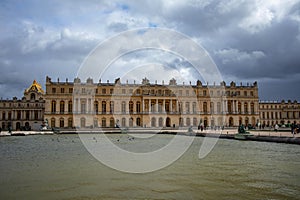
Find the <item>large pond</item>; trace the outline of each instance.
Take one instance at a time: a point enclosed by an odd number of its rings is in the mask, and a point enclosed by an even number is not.
[[[85,148],[78,135],[41,135],[21,137],[0,137],[0,171],[1,175],[0,182],[0,199],[139,199],[276,199],[300,199],[300,146],[298,145],[219,139],[214,149],[203,159],[198,158],[199,149],[204,138],[197,137],[186,153],[174,163],[165,168],[154,172],[142,174],[133,174],[121,172],[107,167],[93,157]],[[157,135],[151,139],[151,142],[143,144],[143,139],[130,140],[127,136],[114,134],[108,136],[111,140],[120,142],[124,148],[129,148],[135,145],[151,150],[157,146],[158,148],[174,136],[168,135]]]

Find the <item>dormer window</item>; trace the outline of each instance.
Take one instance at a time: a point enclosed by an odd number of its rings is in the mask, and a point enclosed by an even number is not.
[[[30,98],[31,100],[35,100],[36,98],[35,94],[33,93],[31,93]]]

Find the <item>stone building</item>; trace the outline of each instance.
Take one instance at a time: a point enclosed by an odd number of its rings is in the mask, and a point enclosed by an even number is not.
[[[190,84],[177,84],[175,79],[170,80],[168,84],[163,83],[152,83],[145,77],[141,83],[121,83],[120,79],[116,79],[113,83],[108,82],[104,83],[100,80],[95,84],[90,77],[86,82],[82,82],[79,78],[75,78],[73,82],[66,81],[62,82],[58,80],[55,82],[48,77],[46,78],[45,111],[45,118],[51,127],[81,127],[122,127],[182,127],[197,126],[201,124],[205,126],[237,126],[241,124],[248,125],[255,125],[259,120],[259,113],[258,88],[256,83],[238,86],[232,81],[229,86],[224,82],[217,84],[210,85],[197,81],[195,85]]]
[[[45,102],[44,97],[44,92],[40,84],[34,80],[30,87],[24,91],[24,95],[21,100],[16,97],[11,98],[13,99],[0,100],[0,122],[2,130],[8,130],[9,126],[13,130],[24,130],[39,129],[42,123],[43,123],[44,115]]]
[[[275,124],[282,125],[286,125],[294,123],[296,124],[300,124],[300,103],[296,101],[291,102],[293,101],[290,100],[286,101],[282,100],[281,102],[277,101],[260,101],[259,103],[260,115],[260,122],[262,126],[267,126],[265,127],[274,126]]]

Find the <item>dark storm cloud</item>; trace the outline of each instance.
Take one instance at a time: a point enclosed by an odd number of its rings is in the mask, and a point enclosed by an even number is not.
[[[35,78],[44,81],[46,74],[55,77],[68,77],[72,79],[84,58],[98,43],[111,35],[129,29],[154,25],[158,27],[169,28],[184,33],[205,47],[219,68],[225,81],[248,82],[259,81],[261,99],[275,99],[283,97],[300,100],[300,95],[295,91],[291,96],[285,88],[292,88],[299,91],[300,83],[300,1],[282,1],[278,0],[270,1],[253,0],[247,1],[231,0],[227,1],[207,0],[198,0],[182,1],[178,0],[166,1],[151,0],[139,1],[90,1],[86,2],[80,1],[25,1],[1,1],[0,16],[1,33],[0,38],[0,65],[2,72],[5,76],[0,77],[0,96],[8,97],[21,95],[25,86]],[[170,60],[168,56],[156,57],[171,68],[183,67],[192,68],[180,58]],[[142,58],[148,55],[141,53],[127,59],[127,63]],[[191,73],[191,78],[195,78]]]

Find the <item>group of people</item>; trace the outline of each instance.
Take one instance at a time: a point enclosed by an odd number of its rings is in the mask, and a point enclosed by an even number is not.
[[[291,126],[291,132],[292,134],[296,134],[300,133],[300,124],[298,124],[292,123]]]

